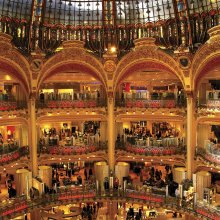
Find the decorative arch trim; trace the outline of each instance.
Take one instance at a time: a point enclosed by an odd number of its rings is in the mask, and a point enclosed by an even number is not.
[[[176,75],[183,85],[184,88],[185,86],[184,77],[183,72],[176,61],[171,57],[162,51],[155,49],[155,47],[151,48],[145,47],[141,47],[143,48],[138,48],[137,50],[133,51],[123,58],[118,65],[115,76],[114,80],[115,84],[114,89],[115,91],[121,80],[122,80],[130,74],[136,71],[141,70],[146,68],[156,70],[162,70],[170,73]]]
[[[43,81],[52,76],[56,74],[65,71],[63,70],[67,71],[72,70],[77,71],[84,72],[94,77],[102,82],[104,86],[106,85],[103,78],[101,78],[100,74],[94,68],[83,62],[75,61],[70,61],[66,62],[62,62],[58,64],[52,68],[45,72],[41,79],[39,80],[37,89],[39,90],[40,86],[41,85]]]
[[[37,79],[37,90],[39,90],[41,84],[44,80],[53,75],[60,72],[63,72],[63,70],[75,70],[79,71],[84,72],[92,76],[101,81],[101,82],[104,86],[106,89],[107,81],[106,76],[102,63],[97,59],[86,51],[84,48],[72,47],[67,48],[65,47],[62,51],[58,53],[46,62],[45,63]]]
[[[25,79],[25,73],[20,68],[20,67],[10,61],[5,59],[1,57],[0,62],[0,70],[16,78],[21,84],[24,89],[25,95],[27,96],[29,92],[29,86],[27,82],[27,79]]]
[[[220,66],[220,50],[219,53],[214,54],[208,58],[203,60],[205,61],[203,62],[202,62],[195,73],[193,77],[194,86],[194,90],[197,91],[202,80],[205,75],[213,69]]]

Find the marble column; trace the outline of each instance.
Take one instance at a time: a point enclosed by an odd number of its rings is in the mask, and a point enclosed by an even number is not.
[[[39,176],[42,180],[44,184],[45,183],[49,188],[52,188],[52,167],[50,166],[39,166]]]
[[[101,121],[100,126],[100,141],[102,142],[106,141],[106,137],[107,123],[105,121]]]
[[[107,220],[111,220],[115,219],[116,214],[118,214],[117,203],[118,202],[115,202],[111,201],[113,202],[108,202],[107,204],[107,208],[108,212],[107,215]]]
[[[123,186],[123,177],[127,177],[129,174],[130,167],[129,163],[123,162],[118,162],[115,166],[115,175],[119,180],[119,185]]]
[[[32,97],[29,100],[29,120],[29,131],[28,129],[29,135],[29,147],[30,151],[31,165],[33,177],[35,177],[38,175],[38,171],[37,154],[37,144],[36,119],[36,110],[35,103],[36,99]]]
[[[114,156],[115,150],[115,129],[114,112],[114,102],[113,97],[108,97],[108,127],[107,131],[108,149],[108,155],[109,169],[113,171],[114,171],[115,161],[115,154]]]
[[[179,185],[185,178],[186,180],[186,169],[183,167],[177,167],[173,169],[173,171],[174,181],[178,183]]]
[[[15,178],[16,188],[17,196],[26,195],[27,195],[28,198],[29,196],[29,191],[32,186],[32,175],[30,171],[26,169],[18,169],[17,171],[16,169]]]
[[[188,179],[192,179],[192,175],[194,171],[194,160],[196,141],[196,128],[195,115],[194,117],[195,111],[195,100],[192,93],[188,94],[187,95],[187,129],[186,133],[187,139],[187,159],[186,163],[187,171],[187,177]]]
[[[201,171],[196,173],[196,187],[197,199],[199,200],[203,200],[203,194],[204,188],[209,188],[211,185],[211,174],[207,171]]]
[[[30,219],[33,220],[38,220],[42,218],[41,215],[41,210],[39,208],[35,208],[35,209],[31,211],[30,215]]]

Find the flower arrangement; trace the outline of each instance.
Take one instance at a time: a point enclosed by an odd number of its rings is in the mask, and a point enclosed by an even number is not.
[[[3,154],[0,158],[0,164],[8,163],[14,160],[19,158],[21,156],[19,152],[18,151],[14,151],[14,152],[7,154]]]
[[[82,108],[86,107],[93,108],[97,106],[97,104],[96,100],[88,100],[90,101],[86,100],[64,100],[60,101],[52,100],[53,101],[48,101],[47,103],[47,107],[50,108]]]
[[[176,148],[174,147],[157,147],[151,146],[153,147],[136,147],[138,146],[127,145],[126,148],[127,151],[135,154],[154,155],[152,156],[163,155],[172,155],[177,153]]]
[[[95,146],[72,146],[68,147],[56,146],[57,147],[52,147],[49,149],[49,153],[52,154],[60,154],[64,155],[79,154],[84,154],[96,151],[97,149],[97,147]]]
[[[152,195],[148,195],[141,193],[134,193],[136,192],[127,194],[127,198],[128,197],[136,199],[141,199],[152,202],[163,203],[164,201],[164,197],[161,197]]]

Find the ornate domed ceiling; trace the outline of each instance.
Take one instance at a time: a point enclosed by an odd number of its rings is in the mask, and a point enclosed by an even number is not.
[[[12,35],[14,44],[25,53],[29,54],[38,47],[48,55],[53,54],[64,40],[81,40],[85,41],[86,48],[100,56],[107,51],[109,47],[114,46],[117,48],[117,53],[122,55],[128,51],[133,47],[133,40],[145,37],[152,37],[156,38],[156,43],[162,48],[176,50],[180,47],[186,47],[192,50],[196,49],[208,39],[207,30],[212,27],[219,24],[220,18],[220,0],[101,0],[32,0],[0,0],[1,26],[1,31]]]

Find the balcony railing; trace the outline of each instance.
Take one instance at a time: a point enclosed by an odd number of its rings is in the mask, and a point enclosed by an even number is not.
[[[176,198],[168,196],[151,193],[141,190],[142,191],[132,190],[127,190],[120,192],[120,190],[110,190],[101,195],[93,189],[89,189],[81,188],[77,187],[77,190],[66,188],[66,190],[58,191],[57,193],[49,195],[45,195],[41,197],[30,200],[26,199],[24,196],[17,198],[12,199],[6,203],[6,201],[0,204],[0,216],[9,218],[19,213],[30,212],[30,210],[41,207],[41,206],[62,204],[70,203],[70,201],[80,203],[80,202],[107,201],[111,200],[124,201],[134,203],[145,203],[153,205],[160,204],[160,208],[161,207],[172,209],[172,208],[177,209],[181,212],[186,212],[191,213],[195,216],[199,216],[207,218],[212,220],[216,220],[220,219],[220,215],[219,211],[215,208],[210,208],[206,206],[199,204],[193,204],[193,201],[189,202],[184,202],[184,199]]]
[[[98,142],[100,143],[86,144],[82,144],[73,146],[69,145],[67,146],[63,146],[55,144],[49,145],[40,145],[39,148],[40,153],[54,154],[57,155],[75,155],[86,154],[94,152],[101,150],[106,150],[107,148],[107,143],[105,142]]]
[[[178,101],[173,99],[171,100],[155,100],[137,99],[127,99],[123,100],[116,100],[116,105],[117,107],[136,108],[170,108],[185,107],[185,101],[178,102]]]
[[[183,154],[185,153],[185,149],[184,148],[176,147],[138,147],[130,145],[127,145],[125,150],[131,153],[143,155],[148,156],[156,156],[160,155],[161,156],[165,156],[179,154]]]
[[[105,107],[106,105],[106,100],[104,99],[92,99],[88,100],[42,100],[38,100],[36,104],[37,104],[37,108],[49,108],[53,109],[60,108],[88,108]]]
[[[28,155],[29,153],[28,147],[24,146],[25,147],[16,147],[13,151],[11,148],[10,152],[1,154],[0,157],[0,164],[6,164],[14,161],[17,160],[23,156]]]
[[[95,145],[91,146],[72,146],[66,147],[58,146],[54,146],[46,148],[43,148],[41,151],[41,153],[45,153],[59,155],[75,155],[86,154],[94,152],[98,150],[97,146]]]
[[[6,101],[0,101],[0,111],[11,111],[16,110],[23,109],[27,108],[27,103],[24,101],[17,101],[10,100]]]
[[[214,150],[210,148],[211,149],[206,149],[201,147],[197,147],[196,150],[196,156],[200,156],[201,157],[206,161],[210,163],[217,164],[215,165],[220,165],[220,153],[218,149]]]
[[[134,146],[141,147],[153,147],[151,146],[158,147],[171,147],[176,146],[174,147],[183,146],[185,142],[185,139],[183,137],[181,138],[176,137],[158,138],[149,137],[145,138],[141,138],[141,139],[136,137],[127,135],[126,139],[128,143]]]
[[[220,109],[220,99],[210,99],[212,100],[207,100],[203,102],[199,102],[197,103],[197,107],[201,108],[216,109]]]
[[[185,154],[186,152],[186,147],[184,144],[184,138],[161,138],[163,139],[146,138],[145,140],[141,140],[134,137],[128,137],[126,142],[116,141],[116,149],[124,150],[129,152],[131,153],[149,156],[155,156],[160,155],[167,156],[165,155]]]

